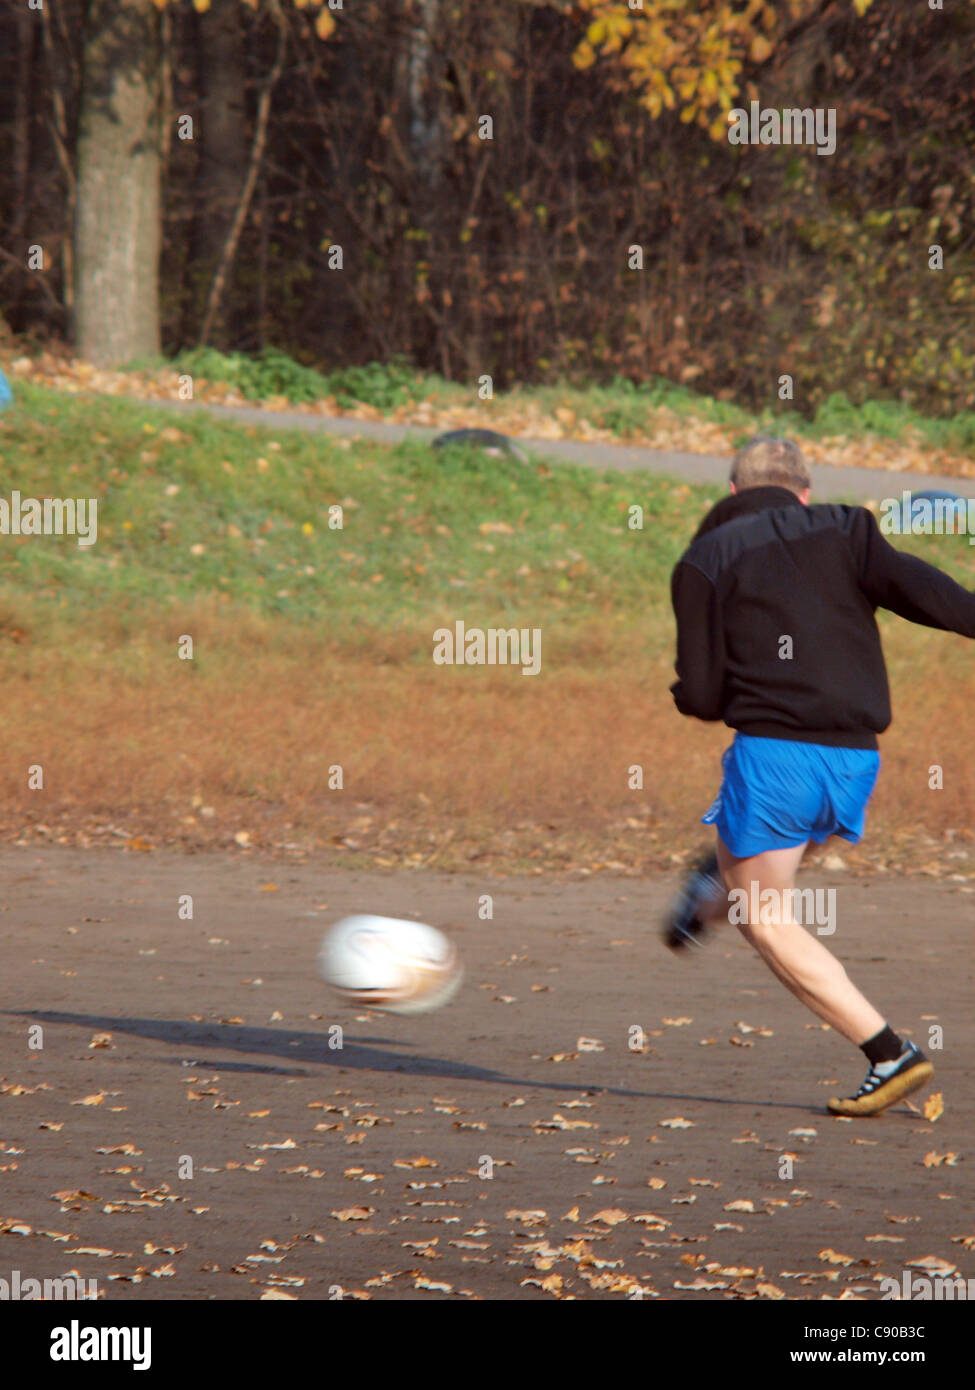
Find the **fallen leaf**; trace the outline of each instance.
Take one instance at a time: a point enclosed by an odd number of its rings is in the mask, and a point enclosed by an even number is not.
[[[944,1112],[943,1094],[939,1092],[931,1095],[925,1102],[923,1108],[923,1112],[926,1119],[932,1122],[937,1120]]]
[[[612,1226],[625,1222],[628,1218],[628,1213],[618,1208],[602,1209],[587,1220],[591,1222],[599,1221],[605,1224]]]
[[[937,1276],[946,1277],[958,1273],[956,1265],[942,1258],[933,1255],[929,1255],[915,1260],[906,1262],[905,1267],[909,1268],[926,1270]]]
[[[543,1224],[548,1219],[546,1210],[529,1210],[511,1209],[505,1212],[506,1219],[531,1227]]]

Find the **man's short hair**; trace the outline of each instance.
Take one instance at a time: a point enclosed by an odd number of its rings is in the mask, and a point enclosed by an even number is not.
[[[731,472],[731,480],[737,491],[758,486],[780,486],[799,493],[811,486],[810,472],[798,446],[787,439],[760,435],[748,441],[735,455]]]

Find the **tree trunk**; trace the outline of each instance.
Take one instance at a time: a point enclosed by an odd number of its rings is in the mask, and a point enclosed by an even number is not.
[[[409,118],[408,137],[418,176],[431,192],[438,189],[441,178],[446,139],[443,121],[442,96],[440,85],[442,63],[434,51],[433,40],[440,20],[440,0],[418,0],[413,7],[413,26],[410,32],[407,59],[407,89]]]
[[[85,33],[78,149],[75,340],[80,356],[99,365],[116,365],[160,353],[158,268],[161,242],[160,155],[160,21],[153,0],[90,0]]]
[[[247,172],[249,146],[245,102],[246,55],[243,9],[239,0],[217,0],[206,14],[195,16],[199,42],[198,57],[202,102],[199,133],[200,146],[198,214],[195,222],[191,273],[194,287],[192,338],[197,334],[208,291],[218,267],[232,225]],[[223,347],[234,338],[227,321],[226,299],[221,305],[214,325],[217,342]]]
[[[12,202],[13,214],[10,226],[10,239],[19,253],[21,235],[27,218],[30,189],[31,85],[35,23],[29,11],[25,8],[17,13],[18,67],[14,96],[14,112],[12,136]]]

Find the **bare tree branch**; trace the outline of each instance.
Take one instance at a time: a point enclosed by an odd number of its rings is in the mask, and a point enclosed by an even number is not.
[[[286,21],[277,0],[272,0],[271,10],[278,28],[278,44],[274,65],[262,89],[259,100],[255,133],[248,170],[234,219],[217,269],[210,290],[199,342],[200,346],[206,345],[215,321],[228,272],[234,258],[250,205],[267,139],[272,93],[282,72],[287,44],[288,31]]]

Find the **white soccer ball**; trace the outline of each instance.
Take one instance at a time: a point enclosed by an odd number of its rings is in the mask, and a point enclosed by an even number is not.
[[[455,995],[463,975],[455,946],[441,931],[422,923],[363,914],[344,918],[329,929],[322,941],[318,958],[319,971],[326,982],[355,1004],[399,1014],[419,1014],[443,1006]]]

